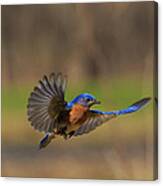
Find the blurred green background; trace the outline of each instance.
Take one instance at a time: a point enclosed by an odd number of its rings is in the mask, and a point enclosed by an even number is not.
[[[43,134],[34,131],[27,120],[27,101],[30,93],[41,77],[52,72],[61,72],[68,75],[68,88],[66,94],[66,100],[70,100],[77,95],[84,92],[89,92],[95,95],[103,103],[95,109],[97,109],[109,111],[127,107],[128,106],[141,98],[148,96],[154,96],[154,43],[154,2],[141,2],[137,3],[111,3],[89,4],[35,5],[12,5],[2,6],[2,176],[37,177],[76,178],[109,179],[137,179],[150,180],[154,178],[155,170],[155,153],[154,139],[155,135],[154,130],[155,126],[153,112],[153,100],[149,105],[139,112],[121,117],[108,122],[91,133],[65,141],[61,138],[56,139],[44,150],[38,151],[38,143]]]

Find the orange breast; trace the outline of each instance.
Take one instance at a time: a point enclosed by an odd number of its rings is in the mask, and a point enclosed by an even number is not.
[[[87,112],[89,108],[83,106],[78,104],[77,104],[75,105],[74,105],[70,113],[69,114],[69,120],[70,124],[79,124],[85,121],[87,114]]]

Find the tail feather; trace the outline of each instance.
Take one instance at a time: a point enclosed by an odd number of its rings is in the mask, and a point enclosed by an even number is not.
[[[39,149],[45,148],[51,141],[54,137],[54,134],[50,133],[48,134],[41,140],[39,145]]]

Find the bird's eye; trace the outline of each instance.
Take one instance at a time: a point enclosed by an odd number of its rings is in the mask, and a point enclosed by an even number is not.
[[[86,98],[87,103],[88,102],[92,100],[90,98]]]

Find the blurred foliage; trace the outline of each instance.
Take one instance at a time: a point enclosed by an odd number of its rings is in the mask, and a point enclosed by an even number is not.
[[[89,134],[74,138],[66,141],[60,138],[56,139],[44,151],[38,151],[37,146],[42,134],[34,131],[27,120],[27,101],[31,91],[43,74],[48,74],[51,72],[61,72],[68,75],[68,88],[66,92],[66,100],[70,100],[77,95],[83,92],[88,92],[93,94],[103,103],[96,108],[102,110],[114,110],[126,107],[143,97],[149,96],[153,97],[153,54],[154,32],[153,28],[154,24],[154,6],[153,2],[142,2],[138,3],[117,3],[85,4],[41,5],[26,5],[2,6],[2,124],[2,176],[42,177],[79,178],[114,179],[153,179],[154,150],[153,141],[154,136],[153,131],[154,126],[153,111],[153,101],[140,112],[113,120],[105,124]]]
[[[42,5],[2,6],[2,61],[6,61],[2,65],[2,69],[3,85],[10,86],[14,84],[20,85],[38,78],[44,73],[46,74],[52,71],[61,71],[72,77],[72,81],[77,82],[80,76],[80,81],[90,79],[101,79],[101,77],[106,77],[111,79],[117,76],[126,76],[127,79],[129,74],[138,80],[142,80],[142,75],[148,64],[150,72],[152,72],[152,55],[154,44],[153,36],[154,32],[153,25],[154,27],[154,2],[141,2],[139,3],[113,3],[109,4],[105,3],[97,4],[74,4],[52,5]],[[134,71],[138,72],[133,74]]]

